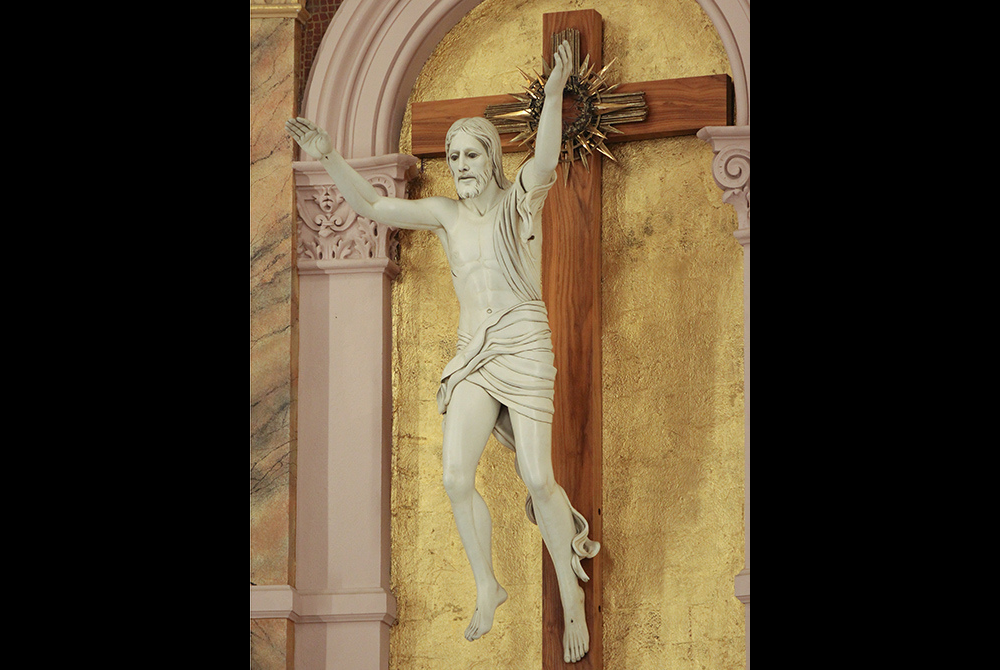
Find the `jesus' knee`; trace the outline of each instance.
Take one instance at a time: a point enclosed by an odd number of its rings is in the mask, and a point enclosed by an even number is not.
[[[522,473],[523,480],[533,501],[539,505],[545,505],[554,497],[558,490],[558,486],[552,474],[550,473],[531,473],[526,476]]]
[[[472,495],[475,484],[475,476],[474,472],[469,472],[464,469],[449,467],[445,467],[443,474],[443,484],[446,492],[450,499],[454,502],[466,500]]]

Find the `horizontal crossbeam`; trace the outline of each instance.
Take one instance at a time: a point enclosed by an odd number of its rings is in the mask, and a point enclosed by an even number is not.
[[[644,92],[648,113],[645,122],[624,124],[618,127],[622,134],[608,134],[607,143],[696,134],[702,127],[733,125],[733,87],[729,75],[707,75],[694,77],[623,84],[616,88],[614,93]],[[472,98],[419,102],[413,104],[411,115],[412,154],[423,159],[444,156],[444,142],[447,131],[458,118],[483,116],[487,106],[512,102],[510,94]],[[527,146],[512,142],[515,133],[501,134],[504,153],[528,150]]]

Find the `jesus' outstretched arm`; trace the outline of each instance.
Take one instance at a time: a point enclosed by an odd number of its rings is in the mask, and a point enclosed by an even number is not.
[[[567,81],[572,72],[571,48],[565,40],[553,54],[553,67],[545,85],[545,98],[539,117],[535,146],[535,156],[526,166],[522,175],[527,189],[535,185],[548,183],[559,162],[562,139],[562,113],[563,91]]]
[[[307,154],[322,164],[351,208],[360,216],[397,228],[432,230],[441,226],[441,213],[437,211],[436,199],[414,200],[383,196],[337,152],[328,133],[308,119],[299,117],[285,122],[286,130]]]

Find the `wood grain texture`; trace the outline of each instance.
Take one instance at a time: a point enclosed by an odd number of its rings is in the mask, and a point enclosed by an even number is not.
[[[696,134],[702,127],[731,125],[733,114],[732,82],[728,75],[708,75],[704,76],[623,84],[613,92],[620,93],[644,92],[648,113],[644,122],[617,125],[622,134],[609,134],[608,143]]]
[[[434,101],[416,102],[411,105],[411,154],[421,158],[443,157],[445,152],[445,137],[452,124],[460,118],[483,116],[488,105],[512,102],[513,98],[509,95],[501,95]],[[501,135],[503,141],[502,148],[504,152],[527,149],[510,142],[514,134]]]
[[[565,187],[562,173],[547,198],[543,212],[543,291],[549,314],[557,370],[552,452],[556,480],[566,491],[574,507],[588,519],[591,527],[590,538],[601,542],[602,458],[601,278],[601,163],[599,155],[589,159],[589,170],[578,163],[572,167]],[[603,669],[602,553],[583,564],[591,579],[583,585],[586,596],[586,616],[591,642],[590,652],[576,665],[563,662],[563,612],[554,568],[547,552],[543,560],[543,669],[550,670],[567,668],[594,670]],[[543,15],[543,57],[551,63],[551,35],[572,27],[581,32],[581,60],[588,54],[597,67],[602,67],[603,26],[601,16],[594,10],[583,10]]]

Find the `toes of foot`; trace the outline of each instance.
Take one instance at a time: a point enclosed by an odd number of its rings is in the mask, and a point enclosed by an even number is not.
[[[564,662],[575,663],[582,659],[589,652],[589,639],[583,637],[572,636],[567,641],[564,651]]]

